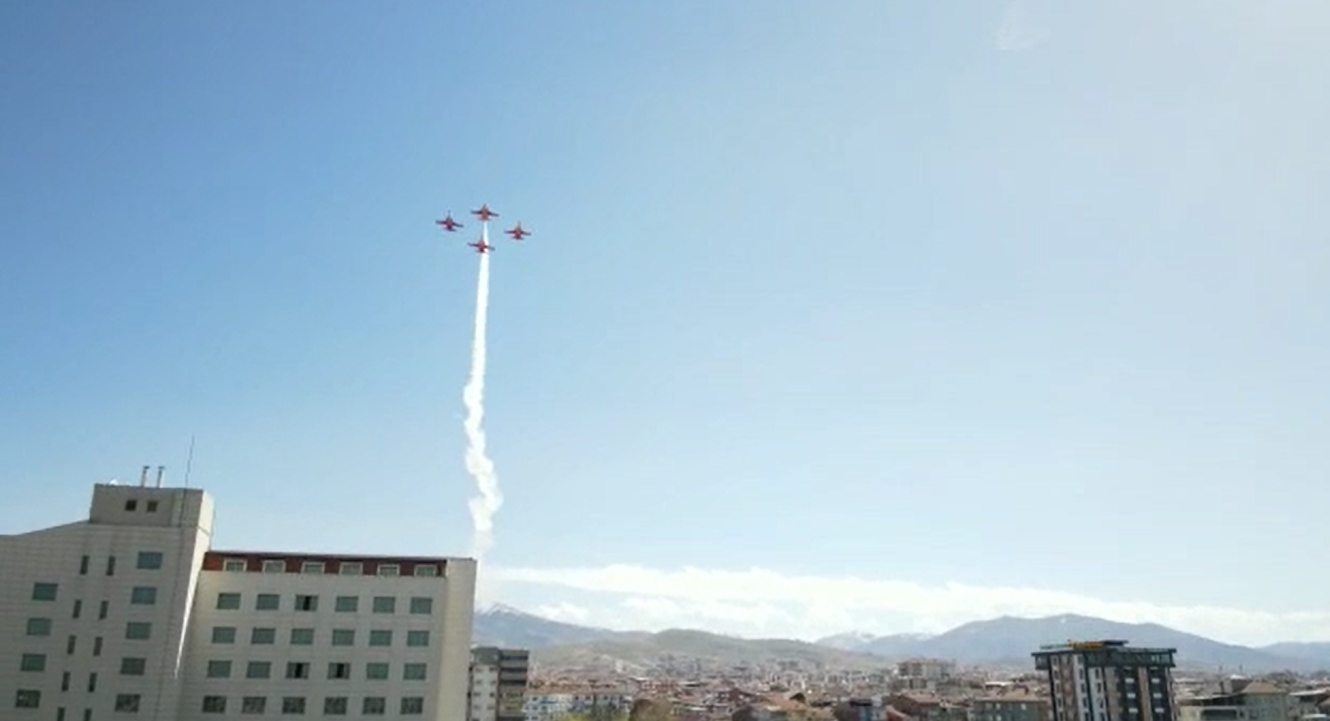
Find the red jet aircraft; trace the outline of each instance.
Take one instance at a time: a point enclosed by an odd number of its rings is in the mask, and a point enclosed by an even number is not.
[[[479,209],[471,211],[474,215],[478,216],[481,220],[486,222],[493,217],[498,217],[498,214],[488,209],[487,204],[483,204]]]
[[[443,220],[437,220],[436,224],[442,227],[449,232],[455,232],[456,228],[464,227],[463,224],[457,222],[451,218],[451,214],[449,212]]]
[[[505,233],[511,236],[515,240],[521,241],[525,236],[533,234],[530,231],[524,230],[519,221],[514,228],[505,231]]]
[[[487,243],[482,239],[473,242],[466,245],[475,248],[477,253],[483,254],[493,249],[494,246]]]

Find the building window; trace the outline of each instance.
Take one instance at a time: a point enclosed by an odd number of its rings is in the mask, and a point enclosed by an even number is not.
[[[328,664],[327,679],[349,679],[351,664],[343,662],[331,662]]]
[[[212,628],[211,638],[211,642],[215,644],[231,644],[235,643],[236,633],[236,627],[231,627],[217,626]]]
[[[71,676],[70,672],[66,671],[62,673],[61,692],[68,692],[70,688],[71,684]]]
[[[266,697],[259,697],[250,696],[242,698],[241,714],[246,715],[260,715],[265,713],[266,709]]]
[[[256,610],[264,611],[265,610],[278,610],[280,606],[280,594],[261,593],[256,596]]]
[[[291,645],[313,645],[314,639],[314,628],[293,628],[291,631],[290,641]]]
[[[286,668],[286,679],[309,679],[309,662],[288,662]]]
[[[79,575],[87,575],[90,563],[90,557],[87,555],[83,555],[80,560]]]
[[[366,678],[370,680],[384,680],[388,679],[389,673],[389,664],[385,662],[372,662],[366,664]]]
[[[354,629],[334,629],[332,632],[332,646],[353,646],[355,633]]]
[[[209,678],[230,678],[231,674],[232,664],[231,660],[210,660],[207,664],[206,676]]]
[[[392,630],[371,630],[369,637],[369,646],[391,646],[392,642]]]
[[[145,675],[146,667],[146,659],[140,658],[127,657],[122,659],[119,674],[127,676],[141,676]]]
[[[257,627],[252,629],[251,634],[251,644],[256,645],[270,645],[275,643],[275,628],[265,628]]]
[[[223,572],[245,572],[247,569],[247,562],[243,559],[225,559],[223,562]]]
[[[384,715],[386,711],[386,699],[383,697],[364,697],[362,707],[362,713],[365,715]]]
[[[358,597],[354,596],[337,596],[335,600],[335,612],[345,612],[354,613],[358,611]]]
[[[385,613],[390,614],[395,612],[395,597],[376,596],[373,599],[372,607],[373,613]]]
[[[300,611],[307,611],[312,612],[317,610],[317,606],[318,596],[314,595],[297,595],[295,598],[295,610]]]
[[[202,700],[202,712],[212,714],[224,714],[226,711],[226,697],[222,696],[204,696]]]
[[[137,499],[130,499],[125,501],[124,510],[128,512],[132,512],[136,511],[137,507]]]
[[[67,655],[73,655],[76,649],[77,637],[74,635],[69,635],[67,639],[67,643],[66,652]]]
[[[130,603],[134,605],[155,605],[157,596],[157,591],[156,587],[143,587],[141,586],[132,588]]]
[[[20,670],[26,672],[44,672],[46,665],[46,654],[28,654],[26,653],[21,655]]]
[[[339,574],[342,575],[355,575],[353,576],[363,575],[363,563],[359,562],[343,562],[339,564]]]
[[[414,568],[414,575],[418,577],[438,577],[438,569],[436,565],[432,564],[417,564]]]
[[[265,573],[286,573],[286,561],[282,560],[264,560],[262,567],[262,571]]]
[[[47,582],[39,582],[34,584],[32,594],[32,600],[37,601],[55,601],[57,598],[58,584]]]
[[[425,663],[406,663],[403,667],[403,680],[426,680],[427,666]]]
[[[159,506],[159,502],[155,500],[149,500],[146,505],[146,511],[149,513],[157,513]]]
[[[81,616],[82,604],[82,600],[75,600],[73,607],[72,618],[77,619]]]
[[[432,613],[432,603],[433,599],[428,597],[413,597],[410,601],[410,614],[428,615]]]
[[[94,693],[96,691],[98,676],[99,675],[95,672],[90,673],[87,686],[87,691],[90,693]]]
[[[151,634],[151,622],[128,622],[126,625],[126,631],[125,638],[131,640],[146,640],[150,638]]]
[[[306,706],[306,699],[303,697],[284,697],[282,701],[282,714],[287,715],[304,715]]]
[[[318,561],[307,561],[302,563],[301,572],[305,574],[325,574],[325,566],[324,562]]]
[[[241,594],[233,592],[222,592],[217,595],[216,608],[219,610],[238,610],[241,606]]]
[[[142,551],[137,554],[136,568],[140,570],[158,570],[162,568],[163,560],[163,553],[155,551]]]
[[[141,695],[137,694],[117,694],[115,702],[115,712],[120,713],[137,713],[140,711]]]
[[[109,556],[107,560],[105,571],[105,576],[114,576],[116,565],[116,558],[113,556]]]
[[[15,708],[35,709],[40,707],[41,692],[38,690],[18,689],[16,695]]]
[[[396,577],[400,575],[400,566],[397,564],[379,564],[377,568],[377,575],[384,577]]]
[[[423,697],[402,697],[400,704],[400,711],[401,715],[422,715],[424,708],[424,701]]]
[[[327,697],[324,701],[324,715],[346,715],[348,707],[348,699],[345,697]]]
[[[103,642],[103,637],[98,636],[94,638],[93,653],[93,657],[98,657],[102,654]],[[72,642],[73,636],[71,636],[71,653],[72,651]]]
[[[251,661],[247,663],[246,674],[246,678],[251,679],[268,679],[271,675],[271,662],[265,661]]]
[[[30,618],[27,620],[26,635],[31,636],[50,636],[52,631],[52,620],[48,618]]]
[[[104,620],[107,618],[109,611],[109,601],[105,600],[102,600],[99,605],[98,618],[100,620]]]

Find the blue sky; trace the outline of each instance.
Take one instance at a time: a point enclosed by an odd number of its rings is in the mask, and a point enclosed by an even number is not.
[[[470,538],[461,416],[476,280],[475,257],[431,223],[484,202],[536,232],[522,247],[502,242],[493,262],[486,428],[504,495],[484,595],[566,618],[635,628],[685,625],[753,635],[934,629],[990,613],[1077,610],[1165,622],[1237,641],[1330,637],[1330,617],[1313,613],[1330,587],[1314,569],[1324,559],[1330,340],[1330,94],[1330,7],[1312,0],[1081,3],[673,2],[669,3],[141,3],[109,9],[91,1],[0,5],[0,530],[16,532],[77,518],[95,481],[135,479],[140,464],[161,464],[181,483],[191,434],[198,438],[191,481],[219,499],[218,546],[462,554]]]

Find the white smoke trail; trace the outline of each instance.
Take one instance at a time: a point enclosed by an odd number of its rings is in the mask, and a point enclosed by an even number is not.
[[[479,562],[493,544],[493,517],[503,503],[492,461],[486,453],[486,439],[482,424],[484,411],[483,398],[486,363],[486,333],[489,286],[489,253],[484,251],[480,255],[475,322],[470,376],[463,392],[463,400],[467,411],[464,426],[468,441],[465,459],[467,469],[475,481],[480,494],[469,501],[469,509],[473,521],[472,556]],[[486,225],[482,230],[481,243],[488,244]]]

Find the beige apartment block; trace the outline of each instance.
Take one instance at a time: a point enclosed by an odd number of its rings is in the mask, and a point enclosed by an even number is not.
[[[0,662],[0,718],[16,721],[198,721],[290,719],[302,716],[465,721],[476,566],[472,559],[439,557],[390,557],[212,549],[213,501],[203,490],[98,484],[86,520],[0,538],[0,653],[12,656]]]

